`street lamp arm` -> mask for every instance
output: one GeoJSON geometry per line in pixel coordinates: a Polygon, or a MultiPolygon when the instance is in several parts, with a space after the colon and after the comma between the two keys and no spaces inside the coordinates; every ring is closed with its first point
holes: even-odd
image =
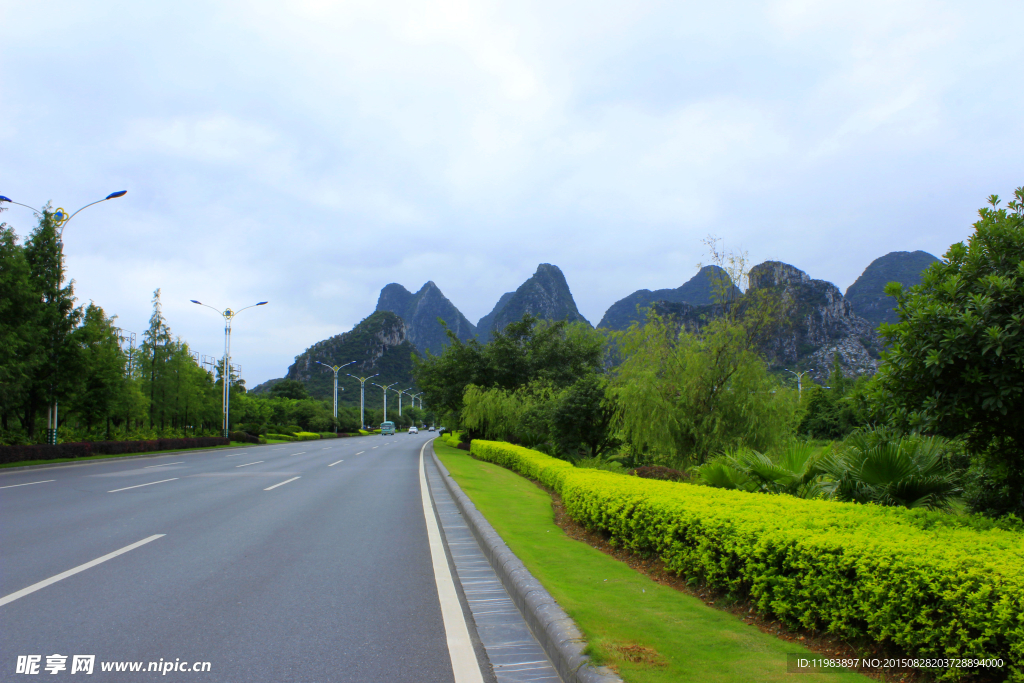
{"type": "Polygon", "coordinates": [[[14,201],[4,196],[0,196],[0,203],[5,202],[31,209],[34,213],[41,213],[41,210],[31,206],[14,201]]]}
{"type": "Polygon", "coordinates": [[[257,306],[265,305],[270,302],[264,301],[265,302],[260,302],[243,308],[238,310],[233,313],[233,316],[237,316],[241,312],[257,306]]]}
{"type": "Polygon", "coordinates": [[[189,300],[193,303],[199,305],[204,306],[213,310],[219,314],[219,315],[223,316],[223,312],[209,305],[208,305],[196,300],[189,300]]]}

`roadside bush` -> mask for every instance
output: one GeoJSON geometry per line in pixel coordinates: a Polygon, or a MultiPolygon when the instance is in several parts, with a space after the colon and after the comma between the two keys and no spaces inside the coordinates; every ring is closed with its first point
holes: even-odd
{"type": "Polygon", "coordinates": [[[660,466],[643,466],[630,470],[629,474],[640,478],[679,482],[688,480],[687,475],[683,472],[671,468],[660,466]]]}
{"type": "Polygon", "coordinates": [[[288,434],[266,433],[266,438],[271,440],[288,441],[294,441],[298,440],[293,436],[288,434]]]}
{"type": "Polygon", "coordinates": [[[331,438],[336,438],[340,435],[339,434],[332,432],[320,432],[319,434],[320,438],[326,439],[331,438]]]}
{"type": "Polygon", "coordinates": [[[245,443],[251,443],[258,444],[259,440],[258,436],[251,435],[243,431],[230,431],[229,434],[230,440],[234,442],[245,443]]]}
{"type": "MultiPolygon", "coordinates": [[[[581,468],[528,449],[504,443],[475,440],[472,451],[477,458],[502,465],[547,485],[561,495],[568,515],[588,528],[608,535],[615,546],[662,559],[671,571],[753,604],[759,612],[794,627],[830,633],[846,640],[870,640],[894,650],[921,657],[1003,658],[1009,680],[1024,682],[1024,539],[1019,532],[958,526],[957,516],[928,511],[764,495],[649,480],[581,468]],[[934,521],[931,527],[922,529],[922,521],[934,521]]],[[[956,678],[965,672],[952,669],[939,672],[944,679],[956,678]]]]}
{"type": "Polygon", "coordinates": [[[135,441],[110,441],[67,443],[52,445],[39,444],[33,445],[0,446],[0,464],[34,460],[42,460],[87,457],[93,455],[115,455],[170,450],[201,448],[216,446],[229,445],[229,440],[222,437],[197,437],[193,438],[159,439],[135,441]]]}
{"type": "Polygon", "coordinates": [[[316,440],[321,439],[320,434],[311,432],[304,432],[300,431],[295,434],[295,440],[299,441],[316,440]]]}

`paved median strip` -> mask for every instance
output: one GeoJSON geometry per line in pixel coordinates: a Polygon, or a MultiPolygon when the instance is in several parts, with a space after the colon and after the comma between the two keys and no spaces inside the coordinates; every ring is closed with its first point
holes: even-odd
{"type": "Polygon", "coordinates": [[[265,491],[269,491],[278,487],[286,484],[296,480],[301,477],[297,476],[287,480],[271,486],[264,489],[265,491]]]}
{"type": "Polygon", "coordinates": [[[0,599],[0,607],[59,581],[139,547],[164,536],[166,534],[156,534],[91,561],[66,571],[10,594],[0,599]]]}
{"type": "Polygon", "coordinates": [[[179,461],[181,462],[167,463],[156,465],[148,466],[144,467],[145,469],[152,468],[161,467],[171,465],[180,464],[184,464],[184,461],[179,461]]]}
{"type": "Polygon", "coordinates": [[[263,463],[265,461],[255,461],[257,462],[253,462],[240,465],[236,466],[236,468],[245,467],[251,465],[263,463]]]}
{"type": "Polygon", "coordinates": [[[337,464],[344,462],[344,460],[340,460],[334,463],[332,463],[327,467],[332,467],[337,464]]]}
{"type": "Polygon", "coordinates": [[[57,480],[44,480],[42,481],[32,482],[20,484],[4,486],[0,487],[0,489],[12,488],[16,487],[25,486],[44,483],[49,483],[57,480]]]}
{"type": "Polygon", "coordinates": [[[164,480],[126,487],[109,491],[109,493],[117,492],[126,490],[133,489],[166,482],[177,480],[179,478],[172,478],[170,479],[164,480]]]}

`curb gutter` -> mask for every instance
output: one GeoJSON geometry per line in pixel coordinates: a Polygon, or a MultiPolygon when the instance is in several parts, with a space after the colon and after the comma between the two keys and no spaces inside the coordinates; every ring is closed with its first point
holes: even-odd
{"type": "Polygon", "coordinates": [[[431,442],[431,454],[445,484],[467,524],[504,587],[526,620],[531,630],[549,657],[565,683],[622,683],[622,679],[606,668],[592,665],[589,657],[583,653],[587,643],[576,624],[514,554],[462,490],[436,455],[431,442]]]}

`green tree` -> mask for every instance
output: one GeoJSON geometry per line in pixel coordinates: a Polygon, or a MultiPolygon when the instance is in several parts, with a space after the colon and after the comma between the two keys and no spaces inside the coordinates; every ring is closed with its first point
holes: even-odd
{"type": "Polygon", "coordinates": [[[89,433],[96,425],[106,424],[106,439],[110,436],[110,421],[121,394],[125,389],[124,382],[125,359],[120,348],[112,320],[106,316],[102,309],[91,302],[85,311],[82,325],[74,331],[74,339],[79,348],[78,381],[71,403],[71,411],[83,419],[89,433]]]}
{"type": "MultiPolygon", "coordinates": [[[[3,433],[0,439],[10,439],[19,408],[23,410],[35,376],[44,359],[40,314],[41,297],[32,285],[30,267],[23,247],[17,243],[17,234],[5,224],[0,223],[0,322],[0,387],[0,423],[3,433]]],[[[20,423],[24,423],[25,414],[22,410],[20,423]]],[[[23,432],[21,438],[32,436],[23,432]]]]}
{"type": "Polygon", "coordinates": [[[901,429],[965,438],[984,486],[972,498],[974,509],[992,514],[1024,513],[1024,385],[1024,188],[1018,188],[1007,209],[999,208],[998,196],[990,197],[990,208],[982,208],[969,241],[952,245],[941,261],[933,264],[924,272],[921,284],[904,291],[898,283],[889,283],[885,292],[897,300],[898,324],[883,324],[879,330],[890,346],[874,382],[873,400],[877,412],[901,429]]]}
{"type": "Polygon", "coordinates": [[[626,359],[619,368],[614,384],[623,435],[635,453],[647,453],[676,467],[686,464],[703,464],[711,455],[745,446],[763,451],[783,441],[793,431],[796,407],[794,392],[779,387],[769,374],[766,364],[758,355],[744,325],[725,318],[712,321],[698,332],[688,332],[655,315],[650,315],[645,326],[634,325],[619,340],[626,359]]]}
{"type": "Polygon", "coordinates": [[[267,393],[271,397],[276,397],[296,399],[305,399],[309,397],[307,390],[302,382],[295,380],[283,379],[272,386],[267,393]]]}
{"type": "Polygon", "coordinates": [[[608,393],[608,379],[593,373],[588,373],[564,390],[551,411],[551,427],[556,447],[559,453],[567,455],[570,459],[583,458],[600,458],[619,443],[612,428],[615,411],[614,399],[608,393]]]}

